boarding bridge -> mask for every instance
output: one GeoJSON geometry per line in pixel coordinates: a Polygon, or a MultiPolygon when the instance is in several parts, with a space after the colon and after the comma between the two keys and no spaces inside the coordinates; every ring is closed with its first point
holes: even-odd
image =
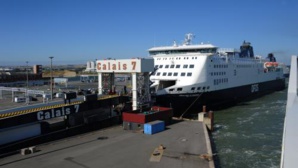
{"type": "Polygon", "coordinates": [[[298,91],[297,93],[298,85],[298,59],[297,55],[291,57],[291,66],[289,82],[288,89],[288,93],[286,111],[284,123],[283,141],[282,146],[281,163],[280,167],[283,168],[293,168],[297,167],[297,163],[298,157],[297,153],[298,149],[298,126],[297,122],[298,118],[298,91]]]}
{"type": "Polygon", "coordinates": [[[104,78],[106,73],[114,74],[115,73],[130,73],[132,76],[132,109],[135,110],[138,108],[138,103],[141,104],[146,102],[150,102],[149,85],[149,72],[153,71],[154,67],[154,60],[152,59],[126,59],[118,60],[114,59],[110,59],[108,60],[97,60],[96,64],[96,68],[98,75],[98,94],[103,94],[103,84],[107,81],[103,80],[104,78]]]}

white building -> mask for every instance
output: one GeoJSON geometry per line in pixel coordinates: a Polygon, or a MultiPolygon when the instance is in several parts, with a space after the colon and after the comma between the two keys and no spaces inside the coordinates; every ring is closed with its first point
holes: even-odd
{"type": "Polygon", "coordinates": [[[96,72],[96,65],[95,67],[96,62],[94,61],[88,61],[87,64],[86,70],[84,71],[89,72],[96,72]]]}

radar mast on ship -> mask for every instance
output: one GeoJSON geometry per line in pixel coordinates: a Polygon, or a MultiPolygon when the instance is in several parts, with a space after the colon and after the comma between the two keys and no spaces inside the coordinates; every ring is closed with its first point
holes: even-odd
{"type": "Polygon", "coordinates": [[[183,45],[191,45],[191,43],[192,39],[196,36],[191,33],[189,33],[185,35],[185,39],[183,45]]]}

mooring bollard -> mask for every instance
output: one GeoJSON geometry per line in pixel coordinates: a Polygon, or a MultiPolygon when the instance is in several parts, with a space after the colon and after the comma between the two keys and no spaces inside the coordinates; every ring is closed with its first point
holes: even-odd
{"type": "Polygon", "coordinates": [[[202,111],[202,112],[206,112],[206,106],[204,104],[202,111]]]}
{"type": "Polygon", "coordinates": [[[214,121],[214,115],[213,111],[209,111],[208,114],[208,116],[210,120],[210,131],[213,131],[214,127],[213,129],[214,121]]]}
{"type": "Polygon", "coordinates": [[[202,112],[198,113],[198,121],[200,122],[204,122],[204,117],[205,119],[206,112],[202,112]]]}

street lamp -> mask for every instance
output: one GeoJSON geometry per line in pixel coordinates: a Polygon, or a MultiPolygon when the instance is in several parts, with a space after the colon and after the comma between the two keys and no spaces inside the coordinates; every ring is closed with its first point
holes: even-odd
{"type": "Polygon", "coordinates": [[[50,70],[51,75],[50,79],[50,83],[51,97],[51,101],[53,98],[53,79],[52,81],[53,76],[52,69],[52,59],[55,57],[51,56],[49,58],[51,59],[50,70]]]}
{"type": "Polygon", "coordinates": [[[26,70],[27,84],[27,90],[29,88],[29,84],[28,73],[28,61],[26,61],[26,70]]]}
{"type": "Polygon", "coordinates": [[[26,80],[27,84],[26,91],[26,96],[25,94],[26,98],[26,100],[27,106],[29,104],[30,100],[29,101],[29,96],[28,92],[29,84],[28,71],[28,61],[26,61],[26,69],[25,67],[26,71],[26,75],[27,81],[26,80]]]}

